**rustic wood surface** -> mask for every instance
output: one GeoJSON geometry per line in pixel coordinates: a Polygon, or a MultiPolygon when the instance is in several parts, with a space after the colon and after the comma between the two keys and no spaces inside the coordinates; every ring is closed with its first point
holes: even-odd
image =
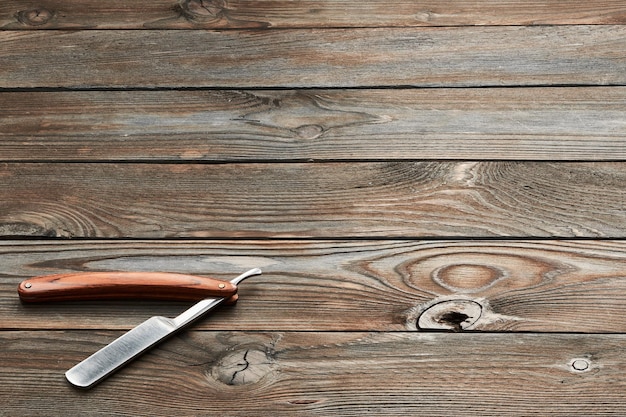
{"type": "Polygon", "coordinates": [[[415,415],[420,416],[626,416],[626,63],[626,7],[622,1],[394,1],[102,0],[18,0],[0,3],[0,355],[0,416],[211,416],[415,415]],[[103,271],[170,272],[210,276],[227,280],[254,266],[265,272],[240,285],[238,304],[221,308],[91,390],[75,390],[63,378],[65,370],[152,315],[176,316],[191,304],[180,301],[129,300],[21,305],[16,291],[20,281],[37,275],[103,271]]]}
{"type": "Polygon", "coordinates": [[[120,332],[37,332],[5,331],[0,338],[5,359],[0,366],[0,382],[15,389],[16,395],[3,398],[3,405],[17,415],[74,414],[101,416],[119,415],[130,416],[150,414],[191,416],[202,415],[246,416],[253,415],[292,416],[426,415],[430,416],[575,415],[621,415],[623,411],[624,379],[624,335],[520,334],[513,336],[501,334],[331,333],[305,332],[189,332],[176,337],[87,393],[68,389],[62,375],[65,369],[120,332]],[[37,381],[38,392],[34,392],[28,380],[37,381]]]}
{"type": "Polygon", "coordinates": [[[304,238],[363,237],[491,237],[626,237],[626,199],[624,162],[561,163],[523,162],[417,162],[396,161],[387,162],[179,164],[81,164],[7,163],[0,166],[0,175],[7,183],[0,190],[0,235],[17,236],[158,238],[171,237],[300,237],[304,238]]]}
{"type": "Polygon", "coordinates": [[[57,31],[0,31],[0,88],[109,88],[141,87],[145,88],[218,87],[389,87],[400,86],[443,87],[545,85],[626,85],[626,57],[620,53],[626,45],[626,25],[571,25],[566,26],[508,26],[421,28],[311,29],[257,31],[189,31],[123,30],[57,31]]]}
{"type": "MultiPolygon", "coordinates": [[[[240,288],[240,300],[236,306],[227,306],[197,325],[197,329],[213,330],[298,331],[389,331],[416,330],[419,314],[435,304],[477,299],[482,307],[472,324],[463,323],[464,330],[622,333],[626,331],[626,243],[622,241],[478,241],[474,240],[426,241],[399,240],[333,241],[179,241],[171,240],[122,242],[108,241],[87,243],[34,241],[6,241],[0,247],[0,264],[6,277],[0,287],[0,298],[7,300],[0,308],[6,328],[58,329],[100,329],[105,322],[107,329],[128,329],[154,314],[175,316],[189,306],[190,302],[72,302],[42,305],[21,305],[14,294],[19,281],[44,273],[98,272],[127,270],[183,272],[228,279],[251,265],[262,267],[264,274],[247,281],[240,288]]],[[[454,323],[443,321],[427,330],[441,330],[454,323]]]]}
{"type": "Polygon", "coordinates": [[[211,161],[268,161],[381,159],[380,144],[384,142],[385,158],[401,159],[540,160],[622,160],[626,158],[626,87],[581,88],[548,88],[395,89],[392,95],[387,89],[331,90],[314,90],[94,91],[0,92],[0,152],[3,160],[28,161],[152,160],[211,161]]]}
{"type": "Polygon", "coordinates": [[[418,26],[590,24],[626,24],[626,7],[621,0],[607,0],[592,2],[581,2],[577,0],[559,0],[518,2],[494,0],[465,1],[457,0],[442,2],[433,0],[417,2],[409,0],[402,1],[370,0],[365,3],[341,0],[306,0],[302,1],[248,0],[155,0],[148,2],[136,0],[103,0],[96,2],[85,0],[14,0],[0,4],[0,29],[80,29],[118,29],[123,28],[134,29],[157,28],[161,29],[202,28],[248,28],[253,29],[276,28],[418,26]]]}

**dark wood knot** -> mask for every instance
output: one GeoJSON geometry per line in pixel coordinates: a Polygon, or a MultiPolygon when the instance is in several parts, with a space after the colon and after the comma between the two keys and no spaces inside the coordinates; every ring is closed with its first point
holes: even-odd
{"type": "Polygon", "coordinates": [[[45,8],[35,8],[35,9],[20,11],[16,14],[16,18],[20,23],[31,26],[39,26],[43,25],[47,23],[53,18],[54,14],[53,12],[45,8]]]}
{"type": "Polygon", "coordinates": [[[438,302],[429,306],[423,310],[417,319],[417,328],[420,330],[444,330],[461,331],[470,329],[481,318],[483,311],[483,307],[478,301],[463,299],[452,299],[438,302]]]}
{"type": "Polygon", "coordinates": [[[213,21],[219,19],[223,16],[226,3],[224,0],[184,0],[180,3],[179,8],[181,13],[184,18],[190,21],[202,22],[213,21]]]}

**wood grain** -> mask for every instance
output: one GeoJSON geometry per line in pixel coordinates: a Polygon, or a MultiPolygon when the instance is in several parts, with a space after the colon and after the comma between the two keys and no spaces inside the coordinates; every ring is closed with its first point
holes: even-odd
{"type": "Polygon", "coordinates": [[[0,354],[1,416],[173,416],[364,416],[624,416],[626,323],[626,123],[626,7],[622,1],[466,1],[212,0],[19,0],[0,2],[0,354]],[[254,266],[265,273],[240,285],[238,305],[221,308],[89,392],[73,390],[62,376],[67,369],[152,315],[178,316],[191,302],[118,301],[21,304],[16,291],[19,281],[36,275],[115,271],[165,271],[229,279],[254,266]]]}
{"type": "Polygon", "coordinates": [[[194,328],[217,330],[379,331],[428,330],[571,332],[623,333],[626,329],[626,241],[375,241],[178,241],[105,241],[101,242],[7,241],[0,244],[0,311],[3,329],[129,329],[152,315],[177,316],[191,303],[137,302],[87,302],[20,305],[16,290],[19,281],[41,273],[162,270],[230,279],[248,268],[260,267],[264,274],[244,282],[239,288],[240,300],[236,306],[222,308],[197,324],[194,328]],[[458,309],[459,301],[477,303],[480,309],[470,325],[445,318],[464,311],[458,309]],[[435,305],[443,307],[434,326],[418,329],[417,323],[421,315],[435,305]]]}
{"type": "Polygon", "coordinates": [[[626,414],[623,351],[626,338],[622,335],[539,335],[463,334],[268,332],[186,332],[149,353],[87,393],[72,389],[64,380],[62,372],[119,333],[115,332],[1,332],[0,342],[5,360],[0,363],[0,396],[4,409],[19,415],[51,414],[58,415],[77,415],[89,410],[89,415],[208,416],[218,414],[226,416],[270,415],[277,416],[377,415],[482,416],[544,415],[558,416],[621,415],[626,414]],[[55,411],[48,414],[52,402],[55,411]]]}
{"type": "Polygon", "coordinates": [[[143,87],[147,88],[214,87],[242,88],[247,87],[329,87],[436,86],[441,87],[547,85],[620,85],[626,84],[626,58],[620,52],[626,44],[626,26],[573,26],[418,28],[325,29],[264,31],[140,31],[128,30],[84,31],[0,31],[0,88],[27,88],[50,87],[73,88],[143,87]]]}
{"type": "Polygon", "coordinates": [[[180,161],[274,161],[387,159],[612,160],[626,160],[626,88],[620,87],[580,88],[396,89],[391,94],[389,90],[324,90],[252,91],[241,90],[203,91],[126,91],[0,92],[0,154],[3,161],[175,160],[180,161]]]}
{"type": "Polygon", "coordinates": [[[626,22],[626,9],[622,1],[608,0],[590,3],[573,0],[530,1],[521,3],[508,1],[484,0],[469,2],[457,0],[443,2],[431,1],[368,1],[366,7],[361,3],[342,0],[271,1],[233,0],[157,0],[148,2],[135,0],[103,0],[96,3],[85,0],[48,0],[44,2],[31,0],[16,0],[0,4],[0,29],[96,29],[137,29],[154,28],[169,29],[192,28],[289,28],[334,27],[425,26],[472,25],[596,24],[622,24],[626,22]]]}
{"type": "Polygon", "coordinates": [[[9,163],[0,165],[0,236],[73,237],[122,237],[145,238],[183,237],[312,237],[316,238],[357,237],[481,237],[496,236],[519,237],[625,237],[625,183],[624,163],[458,162],[370,162],[366,163],[224,164],[29,164],[9,163]]]}

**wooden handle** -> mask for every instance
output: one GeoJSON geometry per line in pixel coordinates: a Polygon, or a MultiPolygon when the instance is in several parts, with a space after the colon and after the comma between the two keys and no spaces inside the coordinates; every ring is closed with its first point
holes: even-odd
{"type": "Polygon", "coordinates": [[[85,272],[34,277],[21,282],[18,287],[18,293],[22,302],[28,303],[56,301],[117,299],[143,299],[197,301],[208,297],[224,297],[233,298],[233,303],[236,299],[237,286],[227,281],[223,281],[212,278],[173,273],[147,272],[85,272]]]}

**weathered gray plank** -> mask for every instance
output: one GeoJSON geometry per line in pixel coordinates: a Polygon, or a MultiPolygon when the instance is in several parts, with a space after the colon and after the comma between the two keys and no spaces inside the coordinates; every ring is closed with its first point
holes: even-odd
{"type": "Polygon", "coordinates": [[[179,416],[322,415],[361,416],[365,415],[494,416],[544,415],[559,416],[616,416],[625,414],[626,367],[623,356],[626,339],[623,335],[568,335],[430,334],[398,333],[186,332],[154,350],[87,393],[72,389],[64,380],[62,372],[119,333],[115,332],[23,332],[0,332],[0,345],[4,359],[0,364],[0,398],[6,415],[79,415],[100,416],[123,415],[179,416]]]}
{"type": "Polygon", "coordinates": [[[195,328],[217,330],[383,331],[416,330],[461,330],[625,333],[626,326],[626,242],[620,241],[318,241],[265,241],[174,241],[32,242],[14,241],[0,242],[0,329],[128,329],[153,315],[175,316],[188,307],[190,303],[160,302],[85,302],[20,305],[16,290],[18,282],[36,275],[85,271],[172,271],[229,279],[250,268],[261,267],[264,273],[240,286],[241,299],[235,307],[225,307],[198,323],[195,328]],[[428,326],[417,327],[419,317],[435,319],[428,326]]]}
{"type": "Polygon", "coordinates": [[[126,91],[0,92],[0,157],[4,160],[195,160],[218,161],[334,159],[343,160],[374,159],[450,159],[609,160],[626,159],[626,87],[597,87],[593,88],[441,89],[357,90],[221,91],[126,91]]]}
{"type": "Polygon", "coordinates": [[[96,2],[85,0],[49,0],[45,2],[29,0],[14,0],[0,4],[0,29],[54,29],[99,28],[103,29],[188,28],[260,28],[355,27],[398,26],[491,25],[581,24],[622,24],[626,22],[626,8],[621,0],[607,0],[596,2],[581,2],[577,0],[560,0],[516,2],[492,0],[467,1],[457,0],[443,2],[433,1],[393,1],[371,0],[366,3],[342,0],[289,1],[249,0],[155,0],[148,2],[133,0],[104,0],[96,2]]]}
{"type": "Polygon", "coordinates": [[[566,84],[605,85],[626,84],[626,58],[620,53],[626,45],[626,26],[581,26],[420,28],[338,29],[260,31],[144,31],[122,30],[100,31],[0,31],[0,88],[36,87],[249,87],[312,87],[427,86],[562,85],[566,84]]]}
{"type": "Polygon", "coordinates": [[[425,237],[463,236],[468,237],[504,236],[515,237],[626,237],[625,189],[626,171],[622,162],[583,163],[496,162],[370,162],[366,163],[222,164],[34,164],[0,163],[0,236],[112,237],[154,238],[175,237],[425,237]]]}

